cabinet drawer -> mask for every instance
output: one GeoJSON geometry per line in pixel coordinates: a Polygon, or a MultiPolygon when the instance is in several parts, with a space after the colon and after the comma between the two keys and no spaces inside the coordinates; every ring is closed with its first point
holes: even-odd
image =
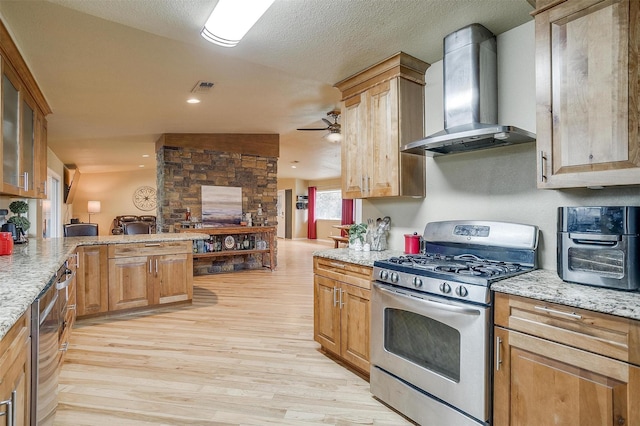
{"type": "Polygon", "coordinates": [[[318,275],[363,288],[367,289],[371,289],[372,271],[372,267],[365,266],[342,261],[318,257],[314,257],[314,273],[318,275]]]}
{"type": "Polygon", "coordinates": [[[495,324],[500,326],[616,359],[640,365],[640,322],[633,320],[552,303],[516,296],[496,293],[495,300],[495,324]]]}
{"type": "Polygon", "coordinates": [[[192,241],[173,241],[171,242],[153,242],[143,243],[121,244],[113,244],[108,246],[108,257],[112,258],[138,256],[159,255],[185,253],[192,253],[193,249],[192,241]]]}

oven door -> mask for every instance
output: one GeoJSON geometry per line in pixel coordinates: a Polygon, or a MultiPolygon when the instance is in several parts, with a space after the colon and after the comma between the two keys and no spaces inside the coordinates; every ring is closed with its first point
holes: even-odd
{"type": "Polygon", "coordinates": [[[489,395],[491,307],[459,302],[374,282],[371,303],[371,358],[372,370],[377,367],[452,407],[483,422],[489,421],[490,401],[489,395]]]}

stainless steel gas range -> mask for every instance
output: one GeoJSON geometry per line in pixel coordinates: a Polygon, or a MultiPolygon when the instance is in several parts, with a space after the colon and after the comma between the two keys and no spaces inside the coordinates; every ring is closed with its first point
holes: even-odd
{"type": "Polygon", "coordinates": [[[425,247],[422,253],[402,256],[374,262],[371,313],[371,392],[379,399],[420,424],[437,426],[444,425],[468,426],[487,425],[491,424],[491,359],[492,307],[490,283],[537,268],[538,229],[534,226],[502,222],[478,221],[444,221],[427,223],[423,236],[425,247]]]}

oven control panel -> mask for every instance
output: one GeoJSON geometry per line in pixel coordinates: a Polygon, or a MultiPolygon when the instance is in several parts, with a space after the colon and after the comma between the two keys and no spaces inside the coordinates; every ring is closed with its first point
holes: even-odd
{"type": "Polygon", "coordinates": [[[450,280],[419,275],[403,272],[396,271],[376,266],[374,269],[374,278],[379,282],[409,289],[423,293],[482,304],[490,304],[490,294],[488,286],[457,282],[450,280]]]}

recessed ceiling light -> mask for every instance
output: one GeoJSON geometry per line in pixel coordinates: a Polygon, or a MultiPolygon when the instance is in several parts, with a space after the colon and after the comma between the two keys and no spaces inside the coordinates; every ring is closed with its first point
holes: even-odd
{"type": "Polygon", "coordinates": [[[148,154],[143,154],[142,157],[144,158],[148,158],[151,156],[148,154]]]}
{"type": "Polygon", "coordinates": [[[144,168],[145,166],[141,164],[140,166],[139,164],[139,168],[144,168]]]}
{"type": "Polygon", "coordinates": [[[202,102],[198,99],[194,98],[189,98],[186,103],[195,104],[202,102]]]}
{"type": "Polygon", "coordinates": [[[291,161],[291,168],[295,168],[294,169],[298,167],[295,165],[299,163],[299,161],[297,160],[293,160],[295,161],[291,161]]]}

